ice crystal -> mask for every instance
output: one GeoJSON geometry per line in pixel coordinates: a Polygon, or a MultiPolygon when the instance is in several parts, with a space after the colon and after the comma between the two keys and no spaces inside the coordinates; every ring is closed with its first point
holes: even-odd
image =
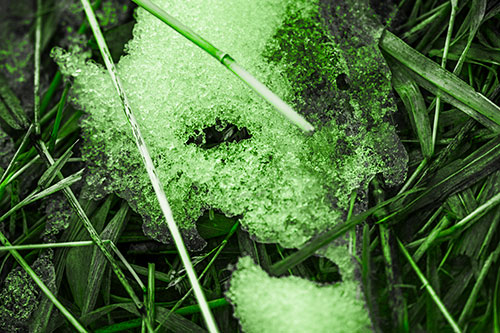
{"type": "Polygon", "coordinates": [[[315,283],[295,276],[279,278],[271,277],[259,267],[255,265],[250,257],[243,257],[238,262],[237,269],[232,276],[230,288],[226,295],[235,308],[234,314],[239,320],[243,331],[247,333],[312,332],[329,332],[333,333],[370,332],[370,322],[364,304],[360,297],[357,284],[351,281],[338,283],[334,285],[320,286],[315,283]]]}

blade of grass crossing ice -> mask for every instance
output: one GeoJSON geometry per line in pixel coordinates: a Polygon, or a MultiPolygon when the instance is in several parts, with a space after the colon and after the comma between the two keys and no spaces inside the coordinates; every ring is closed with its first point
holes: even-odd
{"type": "Polygon", "coordinates": [[[149,0],[131,0],[143,8],[199,47],[216,59],[239,78],[259,95],[268,102],[285,117],[291,122],[306,132],[310,132],[314,131],[314,127],[291,107],[268,88],[242,67],[230,56],[226,53],[220,50],[192,30],[157,6],[149,0]]]}
{"type": "MultiPolygon", "coordinates": [[[[83,6],[90,25],[99,47],[103,60],[116,88],[126,116],[131,126],[135,141],[142,158],[159,203],[161,209],[165,217],[169,229],[171,233],[187,273],[203,315],[206,325],[210,332],[219,332],[198,280],[179,230],[174,220],[172,211],[168,202],[162,186],[134,115],[130,107],[125,93],[108,49],[92,8],[88,0],[80,0],[83,6]]],[[[152,326],[147,328],[152,330],[152,326]]],[[[152,324],[147,320],[150,326],[152,324]]]]}

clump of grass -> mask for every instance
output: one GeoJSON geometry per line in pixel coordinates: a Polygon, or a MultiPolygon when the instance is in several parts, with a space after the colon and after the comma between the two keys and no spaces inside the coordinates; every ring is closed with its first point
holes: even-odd
{"type": "MultiPolygon", "coordinates": [[[[283,38],[239,39],[243,45],[251,41],[258,50],[266,50],[266,61],[254,68],[240,47],[233,51],[231,43],[219,42],[217,34],[226,29],[222,21],[218,31],[202,20],[212,11],[197,11],[185,16],[174,6],[165,9],[227,51],[321,131],[327,118],[334,117],[342,130],[303,139],[317,144],[314,156],[325,156],[331,147],[350,153],[362,142],[357,135],[343,140],[330,140],[344,130],[355,135],[358,123],[374,117],[393,118],[408,154],[410,171],[403,187],[390,188],[379,180],[365,183],[365,191],[346,190],[335,206],[343,211],[335,226],[312,239],[302,238],[299,251],[258,242],[240,227],[249,225],[239,215],[228,218],[226,207],[195,205],[177,214],[181,218],[191,216],[189,223],[197,223],[199,235],[193,245],[203,238],[207,248],[193,256],[193,264],[220,332],[235,332],[240,327],[225,296],[231,276],[228,264],[237,264],[238,258],[249,254],[260,267],[248,264],[266,280],[299,279],[303,285],[346,283],[345,267],[353,267],[352,276],[360,281],[368,312],[375,331],[498,331],[499,248],[498,225],[499,144],[498,139],[500,84],[498,77],[498,6],[484,1],[405,1],[399,1],[397,14],[387,21],[387,14],[395,8],[384,2],[377,5],[389,26],[384,33],[370,37],[375,52],[377,41],[384,55],[370,63],[376,68],[387,60],[392,74],[383,69],[357,76],[351,72],[367,66],[355,60],[362,47],[342,50],[350,55],[341,60],[328,44],[348,45],[350,33],[366,43],[366,29],[380,33],[381,26],[371,19],[359,19],[361,28],[352,29],[348,17],[364,8],[361,2],[322,1],[324,18],[332,18],[331,33],[314,24],[313,16],[290,15],[288,21],[274,23],[283,38]],[[366,83],[364,89],[354,92],[359,98],[382,86],[385,92],[372,100],[383,113],[372,113],[349,102],[357,81],[366,83]],[[341,245],[347,259],[336,264],[315,255],[322,246],[341,245]],[[393,87],[400,111],[394,113],[384,102],[393,87]],[[259,70],[281,68],[280,79],[268,80],[259,70]],[[282,278],[270,278],[261,268],[282,278]],[[316,98],[317,91],[325,93],[325,98],[316,98]],[[291,90],[283,88],[288,80],[291,90]],[[296,33],[294,25],[303,27],[296,33]]],[[[78,2],[43,1],[41,10],[28,1],[9,2],[9,8],[0,15],[0,125],[6,154],[1,156],[0,207],[3,246],[0,258],[4,318],[10,318],[8,330],[29,326],[32,330],[48,332],[67,330],[110,332],[128,330],[187,331],[204,331],[201,309],[190,290],[186,272],[174,248],[151,240],[142,233],[143,218],[128,207],[127,200],[107,194],[117,189],[116,184],[96,172],[112,162],[103,158],[103,149],[93,152],[87,147],[105,147],[106,139],[95,146],[83,141],[83,152],[95,153],[92,180],[104,184],[98,200],[88,200],[89,187],[78,180],[82,162],[79,138],[96,134],[79,128],[83,112],[71,103],[79,82],[64,81],[49,57],[51,47],[65,44],[80,32],[79,47],[102,63],[78,2]],[[49,247],[54,251],[54,258],[39,264],[49,247]],[[47,201],[50,210],[39,210],[40,202],[47,201]],[[52,190],[66,195],[55,197],[52,190]]],[[[301,140],[280,140],[275,130],[283,127],[277,116],[271,126],[254,126],[229,112],[212,117],[205,109],[193,118],[179,117],[166,124],[182,122],[180,146],[185,145],[207,157],[224,147],[251,147],[265,128],[275,144],[260,157],[268,163],[275,163],[280,144],[292,152],[301,140]]],[[[128,1],[103,0],[93,4],[115,62],[119,61],[135,21],[129,13],[136,7],[128,1]]],[[[366,171],[357,154],[352,160],[355,172],[343,182],[347,183],[366,171]]],[[[127,131],[126,121],[110,124],[107,117],[104,126],[124,129],[115,140],[127,131]]],[[[118,154],[134,156],[131,144],[117,147],[118,154]]],[[[253,103],[263,108],[269,107],[253,97],[240,101],[243,106],[253,103]]],[[[159,20],[154,29],[141,31],[145,38],[165,27],[159,20]]],[[[167,159],[163,149],[152,150],[155,162],[167,159]]],[[[195,190],[182,193],[174,207],[194,196],[195,190]]],[[[156,94],[164,99],[186,92],[172,87],[169,94],[156,94]]],[[[189,186],[184,175],[175,175],[172,181],[189,186]]],[[[287,124],[291,138],[301,138],[300,132],[287,124]]],[[[171,38],[188,48],[188,43],[171,31],[171,38]]],[[[136,199],[140,189],[134,188],[124,196],[136,199]]],[[[116,170],[116,179],[130,177],[124,170],[116,170]]],[[[301,216],[290,224],[317,220],[301,216]]],[[[306,188],[303,199],[318,191],[306,188]]],[[[231,192],[220,196],[230,205],[231,192]]],[[[259,11],[249,4],[249,17],[259,11]]],[[[398,165],[399,182],[406,172],[398,165]]],[[[271,205],[262,212],[264,217],[275,208],[271,205]]],[[[220,100],[234,101],[232,93],[220,100]]],[[[209,57],[215,71],[221,67],[209,57]]],[[[349,158],[337,158],[336,167],[349,158]]],[[[399,147],[384,156],[395,156],[399,147]]],[[[339,184],[324,180],[333,189],[339,184]]],[[[139,11],[140,20],[150,14],[139,11]]],[[[194,83],[201,72],[193,71],[194,83]]],[[[225,163],[235,162],[221,155],[225,163]]],[[[151,132],[146,126],[146,142],[151,132]]],[[[323,172],[331,172],[332,162],[323,172]]],[[[227,157],[237,153],[227,150],[227,157]]],[[[130,166],[139,169],[140,162],[130,166]]],[[[198,185],[197,191],[208,191],[198,185]]]]}

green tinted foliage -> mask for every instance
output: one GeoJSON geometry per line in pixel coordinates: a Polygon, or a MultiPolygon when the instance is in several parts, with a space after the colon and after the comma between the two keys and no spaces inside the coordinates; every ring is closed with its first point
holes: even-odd
{"type": "MultiPolygon", "coordinates": [[[[243,215],[242,225],[263,242],[278,242],[287,247],[298,246],[317,233],[338,222],[345,211],[352,191],[364,191],[369,179],[378,173],[383,173],[395,184],[404,178],[406,157],[390,125],[382,121],[382,116],[394,109],[386,90],[377,91],[377,83],[383,79],[374,45],[352,49],[344,56],[345,40],[337,42],[328,26],[321,23],[320,12],[327,5],[314,2],[260,1],[250,2],[237,0],[230,3],[218,1],[177,2],[168,4],[169,12],[187,23],[203,36],[230,54],[304,115],[319,128],[312,136],[305,136],[208,56],[146,12],[138,9],[134,37],[126,47],[128,54],[118,62],[118,70],[173,209],[175,219],[185,231],[189,246],[196,249],[201,243],[194,229],[194,221],[208,208],[217,209],[229,216],[243,215]],[[220,131],[230,124],[247,131],[249,138],[222,143],[209,149],[196,144],[194,138],[201,138],[202,144],[209,140],[205,129],[212,127],[220,131]],[[358,62],[345,59],[356,55],[358,62]]],[[[96,193],[118,192],[144,217],[146,234],[160,241],[168,241],[169,236],[132,140],[115,91],[108,76],[100,66],[89,62],[83,67],[81,58],[60,54],[56,58],[68,74],[75,76],[74,98],[90,115],[83,123],[85,139],[83,154],[89,165],[87,181],[96,193]]],[[[391,87],[388,80],[382,88],[391,87]]]]}

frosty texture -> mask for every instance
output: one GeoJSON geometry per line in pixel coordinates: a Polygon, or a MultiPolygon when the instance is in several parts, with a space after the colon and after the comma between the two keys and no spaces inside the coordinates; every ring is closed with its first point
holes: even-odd
{"type": "Polygon", "coordinates": [[[43,235],[44,240],[48,242],[55,241],[55,238],[60,231],[65,230],[68,226],[72,211],[65,197],[60,193],[55,193],[47,199],[44,203],[44,211],[46,215],[46,222],[45,229],[43,235]]]}
{"type": "Polygon", "coordinates": [[[274,278],[269,276],[253,262],[249,256],[240,259],[236,270],[233,274],[230,288],[226,296],[229,298],[235,309],[235,316],[239,318],[242,329],[245,333],[314,332],[329,332],[333,333],[350,332],[370,332],[370,321],[354,282],[344,282],[326,286],[320,286],[310,281],[297,277],[274,278]]]}
{"type": "MultiPolygon", "coordinates": [[[[42,294],[39,288],[31,277],[21,267],[17,267],[9,273],[3,282],[3,286],[0,292],[0,331],[5,332],[27,332],[28,321],[36,310],[40,302],[42,294]]],[[[52,260],[52,253],[43,254],[33,263],[32,267],[35,272],[50,289],[54,292],[55,286],[55,272],[52,260]]]]}
{"type": "MultiPolygon", "coordinates": [[[[347,208],[351,191],[365,192],[369,179],[381,172],[396,184],[405,177],[406,157],[392,127],[384,120],[394,107],[388,96],[390,87],[386,72],[379,73],[382,63],[373,38],[366,47],[360,39],[350,48],[330,35],[333,31],[321,18],[321,11],[332,13],[330,1],[249,0],[157,0],[156,4],[164,8],[235,59],[305,116],[318,130],[311,136],[306,136],[212,58],[144,10],[138,10],[134,36],[125,49],[129,52],[117,63],[118,71],[172,207],[175,219],[181,227],[191,250],[204,246],[195,230],[194,221],[208,208],[218,209],[228,216],[242,215],[242,225],[261,242],[278,242],[287,247],[299,246],[314,235],[339,223],[347,208]],[[209,149],[190,142],[204,133],[204,129],[214,126],[220,131],[229,124],[246,129],[251,137],[237,142],[226,142],[209,149]]],[[[85,140],[83,155],[88,164],[87,181],[96,197],[114,191],[128,200],[132,207],[144,217],[144,233],[165,243],[170,237],[131,135],[131,131],[109,77],[102,67],[56,51],[55,56],[65,74],[75,76],[74,99],[88,114],[82,125],[85,140]]]]}
{"type": "MultiPolygon", "coordinates": [[[[6,168],[7,168],[11,159],[14,154],[15,150],[13,149],[15,148],[11,138],[0,128],[0,168],[6,168]]],[[[3,170],[1,169],[0,170],[3,172],[3,170]]]]}

